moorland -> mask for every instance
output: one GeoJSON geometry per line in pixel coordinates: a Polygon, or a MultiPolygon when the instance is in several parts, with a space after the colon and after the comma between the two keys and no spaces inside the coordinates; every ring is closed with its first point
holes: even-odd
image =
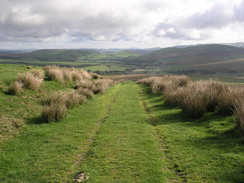
{"type": "Polygon", "coordinates": [[[3,50],[0,54],[0,165],[0,182],[141,182],[216,182],[220,183],[243,182],[244,162],[244,92],[243,88],[244,78],[244,48],[214,44],[180,47],[147,49],[141,50],[136,49],[122,50],[39,50],[28,52],[18,51],[12,52],[3,50]]]}

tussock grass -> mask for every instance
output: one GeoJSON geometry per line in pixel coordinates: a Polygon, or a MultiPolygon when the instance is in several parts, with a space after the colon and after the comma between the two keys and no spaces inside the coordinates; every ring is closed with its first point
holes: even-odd
{"type": "Polygon", "coordinates": [[[24,90],[25,89],[38,90],[42,84],[43,82],[43,78],[42,71],[36,70],[35,71],[24,73],[19,75],[17,79],[17,81],[15,81],[9,86],[8,93],[13,95],[17,95],[21,94],[24,90]]]}
{"type": "Polygon", "coordinates": [[[101,79],[101,76],[96,73],[90,72],[89,74],[92,79],[101,79]]]}
{"type": "MultiPolygon", "coordinates": [[[[88,80],[92,79],[92,74],[87,72],[87,71],[75,69],[76,68],[63,68],[56,66],[44,66],[45,74],[48,80],[53,80],[62,83],[67,82],[69,81],[74,82],[82,80],[88,80]]],[[[92,73],[95,75],[98,75],[94,73],[92,73]]],[[[99,76],[100,75],[96,76],[99,77],[99,76]]]]}
{"type": "Polygon", "coordinates": [[[107,79],[98,79],[93,81],[89,80],[81,80],[76,83],[76,87],[74,87],[78,90],[82,89],[86,89],[91,91],[95,94],[102,93],[107,89],[113,85],[115,84],[113,80],[107,79]]]}
{"type": "Polygon", "coordinates": [[[12,95],[19,95],[24,91],[23,84],[22,83],[18,81],[14,81],[10,86],[8,90],[8,93],[12,95]]]}
{"type": "Polygon", "coordinates": [[[43,81],[43,80],[36,77],[31,73],[27,72],[29,73],[26,73],[19,75],[17,80],[23,84],[23,88],[28,89],[36,90],[39,89],[39,88],[41,85],[43,81]]]}
{"type": "Polygon", "coordinates": [[[80,94],[81,94],[85,95],[87,98],[92,98],[94,94],[92,91],[86,88],[80,88],[76,91],[80,94]]]}
{"type": "Polygon", "coordinates": [[[80,80],[76,82],[76,87],[74,88],[78,89],[83,88],[84,89],[88,89],[92,91],[95,89],[95,86],[93,81],[89,80],[85,79],[87,80],[80,80]]]}
{"type": "Polygon", "coordinates": [[[49,106],[53,105],[57,105],[55,104],[60,105],[65,104],[67,100],[67,96],[66,92],[59,92],[61,91],[57,92],[54,93],[43,101],[44,106],[45,105],[49,105],[49,106]]]}
{"type": "Polygon", "coordinates": [[[36,70],[31,71],[31,73],[33,76],[42,80],[44,80],[45,74],[43,70],[38,69],[36,70]]]}
{"type": "Polygon", "coordinates": [[[114,86],[114,81],[110,79],[98,79],[100,80],[95,80],[94,83],[95,88],[93,90],[94,94],[102,93],[106,91],[105,90],[112,86],[113,84],[114,86]]]}
{"type": "MultiPolygon", "coordinates": [[[[206,112],[213,112],[217,109],[219,104],[220,96],[226,86],[222,83],[217,81],[210,80],[208,81],[202,81],[194,82],[182,88],[174,93],[178,103],[177,105],[181,107],[183,110],[185,112],[191,116],[195,118],[199,118],[200,117],[206,112]]],[[[166,99],[167,101],[167,96],[166,99]]]]}
{"type": "Polygon", "coordinates": [[[240,132],[240,134],[241,132],[243,136],[244,134],[244,101],[243,101],[239,102],[239,103],[235,105],[235,113],[234,111],[235,116],[235,120],[237,128],[240,132]]]}
{"type": "Polygon", "coordinates": [[[64,117],[65,116],[66,116],[67,109],[73,108],[77,106],[86,102],[86,96],[76,91],[72,91],[68,92],[57,92],[45,100],[44,99],[43,105],[44,103],[44,110],[42,114],[42,118],[47,122],[58,121],[64,117]],[[62,113],[60,111],[64,112],[63,113],[63,117],[60,113],[62,113]]]}
{"type": "Polygon", "coordinates": [[[43,120],[47,121],[48,122],[58,121],[62,119],[66,116],[67,112],[67,108],[66,105],[62,104],[57,105],[57,104],[55,105],[50,105],[44,106],[44,109],[42,115],[43,120]]]}
{"type": "Polygon", "coordinates": [[[46,76],[48,80],[52,80],[62,83],[64,83],[64,75],[60,68],[56,66],[46,66],[44,67],[45,75],[46,76]]]}
{"type": "Polygon", "coordinates": [[[235,88],[228,86],[227,86],[219,96],[218,101],[218,112],[222,113],[223,114],[233,114],[235,112],[236,108],[236,106],[238,106],[239,101],[240,101],[244,100],[244,90],[241,88],[235,88]]]}
{"type": "Polygon", "coordinates": [[[168,88],[176,89],[176,88],[185,86],[192,81],[190,79],[189,77],[184,75],[180,76],[176,75],[166,75],[161,77],[155,76],[143,79],[137,81],[137,83],[141,84],[145,84],[150,85],[151,89],[153,93],[157,93],[164,92],[165,89],[168,88]]]}
{"type": "Polygon", "coordinates": [[[211,94],[210,96],[207,92],[208,89],[204,83],[200,82],[192,84],[179,91],[181,92],[180,95],[182,100],[178,101],[179,103],[179,105],[185,113],[194,118],[198,118],[202,116],[207,110],[207,107],[211,98],[211,94]]]}
{"type": "Polygon", "coordinates": [[[152,77],[139,80],[137,83],[149,85],[153,93],[161,93],[166,102],[167,103],[173,106],[181,108],[184,113],[193,118],[198,118],[202,117],[205,113],[210,112],[218,112],[223,114],[236,115],[236,124],[237,128],[243,131],[242,122],[242,112],[243,108],[242,104],[244,100],[244,89],[231,87],[230,85],[218,81],[210,80],[206,81],[204,80],[195,82],[191,82],[189,78],[186,76],[167,75],[162,77],[152,77]]]}
{"type": "Polygon", "coordinates": [[[105,91],[109,87],[113,84],[113,81],[108,79],[102,80],[104,79],[97,79],[101,77],[94,73],[89,73],[83,70],[79,70],[74,68],[62,68],[55,66],[47,66],[44,68],[46,77],[50,80],[54,80],[61,83],[70,82],[75,82],[76,86],[75,87],[76,91],[66,92],[58,92],[54,94],[51,97],[44,101],[45,108],[43,114],[43,118],[47,120],[47,122],[58,121],[59,118],[52,114],[56,111],[59,111],[57,108],[65,106],[67,109],[75,107],[83,103],[85,103],[87,98],[91,98],[94,93],[100,93],[105,91]],[[95,78],[97,80],[91,80],[95,78]],[[50,110],[50,116],[48,113],[50,110]]]}
{"type": "Polygon", "coordinates": [[[70,92],[65,95],[67,95],[66,99],[67,98],[65,102],[66,102],[67,109],[68,108],[72,108],[77,106],[81,104],[86,102],[86,96],[83,95],[78,93],[79,92],[73,91],[71,92],[70,92]]]}

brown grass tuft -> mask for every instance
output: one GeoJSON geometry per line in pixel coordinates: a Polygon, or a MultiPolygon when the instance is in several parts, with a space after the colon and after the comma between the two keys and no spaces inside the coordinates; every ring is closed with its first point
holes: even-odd
{"type": "Polygon", "coordinates": [[[14,82],[10,85],[10,86],[8,90],[8,93],[12,95],[19,95],[24,91],[23,84],[21,82],[17,81],[16,81],[14,82]]]}
{"type": "Polygon", "coordinates": [[[79,92],[73,91],[66,94],[67,95],[65,103],[67,107],[68,108],[72,108],[77,106],[81,104],[86,102],[86,97],[84,95],[77,93],[79,92]]]}
{"type": "Polygon", "coordinates": [[[89,75],[90,75],[92,79],[101,79],[101,76],[100,75],[96,73],[90,72],[89,75]]]}
{"type": "Polygon", "coordinates": [[[67,107],[63,104],[59,105],[50,105],[44,106],[44,109],[42,114],[42,118],[47,122],[53,122],[58,121],[62,119],[66,116],[67,111],[67,107]]]}
{"type": "Polygon", "coordinates": [[[44,68],[47,79],[56,81],[62,83],[69,81],[74,81],[72,82],[83,80],[87,80],[91,79],[91,77],[89,73],[87,71],[75,69],[76,68],[61,68],[57,66],[45,66],[44,68]]]}
{"type": "Polygon", "coordinates": [[[161,93],[165,91],[166,89],[170,88],[171,90],[173,89],[177,89],[178,87],[182,87],[187,85],[187,84],[191,82],[190,78],[188,76],[182,75],[167,75],[163,76],[160,77],[156,76],[155,76],[143,79],[137,81],[137,83],[141,84],[145,84],[150,86],[153,93],[161,93]]]}
{"type": "Polygon", "coordinates": [[[242,102],[237,102],[239,103],[235,105],[235,110],[234,115],[235,113],[235,119],[237,130],[240,131],[241,134],[244,135],[244,101],[240,101],[242,102]]]}
{"type": "Polygon", "coordinates": [[[36,77],[33,74],[29,73],[25,73],[20,75],[19,75],[17,80],[23,84],[23,88],[28,89],[36,90],[39,89],[39,88],[41,85],[43,81],[43,80],[36,77]]]}
{"type": "Polygon", "coordinates": [[[209,111],[214,112],[218,107],[219,103],[218,101],[221,94],[226,86],[222,83],[217,81],[208,80],[210,81],[201,81],[193,82],[184,87],[176,88],[172,87],[165,90],[164,95],[165,101],[174,106],[177,106],[182,108],[184,112],[195,118],[201,117],[204,113],[205,112],[209,111]]]}
{"type": "Polygon", "coordinates": [[[76,89],[83,88],[85,88],[93,91],[95,88],[94,82],[90,80],[85,79],[87,80],[81,80],[76,82],[76,89]]]}
{"type": "Polygon", "coordinates": [[[95,88],[93,90],[94,94],[102,93],[107,89],[113,85],[114,85],[114,81],[109,79],[98,79],[100,80],[95,80],[94,82],[95,88]]]}
{"type": "Polygon", "coordinates": [[[92,98],[94,94],[92,91],[86,88],[79,88],[77,91],[78,93],[84,95],[88,98],[92,98]]]}
{"type": "Polygon", "coordinates": [[[43,70],[38,70],[40,69],[36,70],[33,70],[31,73],[33,76],[39,79],[44,80],[45,75],[43,70]]]}
{"type": "Polygon", "coordinates": [[[44,66],[45,74],[48,80],[52,80],[56,81],[60,83],[64,83],[64,77],[63,72],[59,67],[55,66],[46,66],[45,68],[44,66]]]}
{"type": "Polygon", "coordinates": [[[240,88],[235,88],[228,86],[226,86],[223,91],[218,97],[218,111],[223,114],[233,114],[235,109],[235,106],[237,106],[239,101],[244,98],[244,89],[240,88]]]}

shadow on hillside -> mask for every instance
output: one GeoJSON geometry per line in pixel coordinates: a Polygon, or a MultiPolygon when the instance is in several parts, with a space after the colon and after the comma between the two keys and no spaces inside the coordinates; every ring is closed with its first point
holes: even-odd
{"type": "Polygon", "coordinates": [[[37,125],[46,123],[48,122],[44,122],[46,121],[40,116],[40,117],[31,118],[27,120],[27,124],[32,125],[37,125]]]}

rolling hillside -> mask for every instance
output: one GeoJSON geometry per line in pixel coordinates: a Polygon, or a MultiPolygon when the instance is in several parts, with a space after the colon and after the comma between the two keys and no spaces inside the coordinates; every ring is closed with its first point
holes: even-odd
{"type": "Polygon", "coordinates": [[[93,71],[103,74],[132,74],[130,73],[139,74],[162,74],[166,73],[189,74],[228,74],[243,75],[244,71],[244,48],[232,46],[216,44],[207,44],[205,45],[196,45],[182,46],[159,49],[160,48],[144,49],[130,49],[126,50],[118,49],[95,49],[91,50],[85,49],[81,50],[69,49],[58,49],[40,50],[29,52],[18,52],[0,51],[0,63],[8,63],[32,65],[37,65],[41,66],[46,65],[50,65],[71,66],[93,71]]]}
{"type": "Polygon", "coordinates": [[[219,73],[217,72],[226,73],[244,73],[244,48],[239,48],[231,46],[222,45],[214,44],[210,44],[208,45],[203,45],[193,46],[181,48],[174,47],[162,49],[151,53],[140,56],[134,60],[135,63],[141,66],[141,68],[154,67],[166,72],[197,73],[219,73]]]}
{"type": "Polygon", "coordinates": [[[46,50],[39,50],[31,52],[24,53],[20,53],[4,52],[0,53],[0,58],[3,59],[23,60],[30,60],[49,61],[76,61],[79,57],[86,56],[86,57],[97,54],[95,51],[83,50],[72,50],[54,49],[48,49],[46,50]]]}

